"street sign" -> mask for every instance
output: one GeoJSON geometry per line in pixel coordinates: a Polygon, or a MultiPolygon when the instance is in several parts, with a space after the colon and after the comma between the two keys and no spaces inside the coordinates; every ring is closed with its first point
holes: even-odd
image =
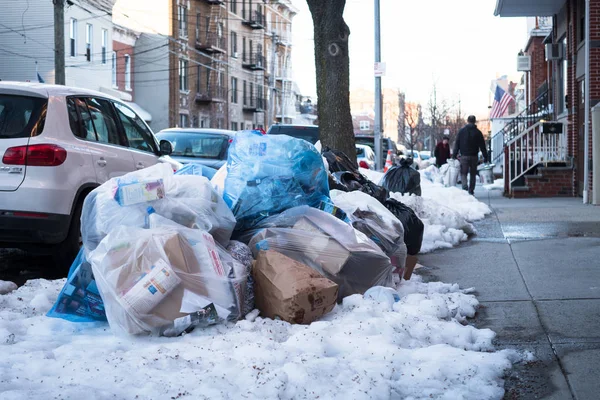
{"type": "Polygon", "coordinates": [[[386,70],[386,64],[382,62],[375,62],[374,65],[374,76],[376,77],[380,77],[385,76],[386,70]]]}

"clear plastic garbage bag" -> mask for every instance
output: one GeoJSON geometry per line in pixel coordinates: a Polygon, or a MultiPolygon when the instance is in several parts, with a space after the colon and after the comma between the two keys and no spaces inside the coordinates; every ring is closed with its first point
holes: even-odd
{"type": "Polygon", "coordinates": [[[164,225],[165,218],[152,213],[153,225],[160,225],[160,228],[144,229],[134,227],[120,226],[112,230],[89,256],[96,282],[103,299],[108,321],[112,329],[117,333],[140,334],[159,334],[177,319],[198,311],[210,304],[214,304],[221,319],[234,320],[241,318],[248,272],[244,266],[231,257],[213,238],[207,231],[164,225]]]}
{"type": "Polygon", "coordinates": [[[293,208],[261,222],[260,229],[252,238],[249,245],[255,256],[262,250],[274,250],[283,254],[316,270],[326,277],[339,285],[339,301],[348,295],[362,293],[373,286],[392,286],[392,267],[390,260],[380,248],[364,234],[330,214],[307,206],[293,208]]]}
{"type": "Polygon", "coordinates": [[[321,155],[310,142],[285,135],[262,135],[249,132],[239,132],[229,147],[226,176],[223,196],[227,204],[232,210],[238,222],[235,230],[242,231],[250,229],[263,219],[293,207],[303,205],[317,206],[322,198],[329,196],[328,177],[321,155]]]}
{"type": "Polygon", "coordinates": [[[156,213],[181,225],[207,231],[220,243],[226,247],[236,222],[234,216],[223,200],[205,177],[193,175],[174,175],[172,169],[167,164],[158,164],[151,167],[111,179],[91,192],[84,202],[82,213],[81,230],[83,243],[88,253],[94,250],[105,236],[118,226],[123,225],[141,228],[147,226],[147,209],[152,206],[156,213]]]}
{"type": "Polygon", "coordinates": [[[401,221],[382,204],[374,198],[364,193],[357,191],[353,192],[331,191],[331,196],[334,204],[345,212],[351,222],[353,227],[366,235],[378,245],[390,259],[397,271],[401,276],[404,269],[407,253],[407,248],[404,242],[404,229],[401,221]]]}
{"type": "Polygon", "coordinates": [[[446,164],[441,167],[440,172],[443,177],[442,183],[443,181],[444,186],[448,187],[452,187],[456,186],[460,172],[460,161],[455,159],[449,159],[446,164]]]}

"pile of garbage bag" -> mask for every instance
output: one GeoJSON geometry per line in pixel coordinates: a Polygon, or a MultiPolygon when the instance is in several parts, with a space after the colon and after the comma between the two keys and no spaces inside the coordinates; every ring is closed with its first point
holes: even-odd
{"type": "MultiPolygon", "coordinates": [[[[410,276],[408,259],[420,251],[424,225],[410,208],[389,197],[389,189],[368,180],[344,153],[326,148],[322,154],[309,142],[283,135],[265,135],[259,132],[243,131],[237,134],[229,149],[227,164],[215,173],[195,165],[187,165],[174,174],[169,166],[161,164],[109,180],[88,195],[83,206],[81,229],[83,247],[73,264],[66,283],[49,315],[77,322],[107,321],[116,333],[177,336],[202,327],[240,320],[257,307],[263,317],[308,324],[329,312],[346,296],[365,292],[374,287],[392,287],[399,278],[410,276]]],[[[383,180],[394,190],[398,179],[395,172],[383,180]]],[[[403,184],[407,192],[416,190],[414,186],[403,184]]]]}

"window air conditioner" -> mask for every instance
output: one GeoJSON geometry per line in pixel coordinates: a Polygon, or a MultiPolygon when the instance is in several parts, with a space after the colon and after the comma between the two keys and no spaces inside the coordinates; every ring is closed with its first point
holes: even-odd
{"type": "Polygon", "coordinates": [[[524,55],[522,56],[518,56],[517,59],[517,71],[530,71],[531,69],[531,57],[529,56],[524,55]]]}
{"type": "Polygon", "coordinates": [[[564,49],[562,43],[558,43],[554,44],[548,43],[550,44],[546,44],[545,49],[546,61],[555,60],[559,60],[563,58],[564,49]]]}
{"type": "Polygon", "coordinates": [[[239,53],[238,52],[234,52],[233,55],[234,58],[238,58],[239,57],[239,53]]]}

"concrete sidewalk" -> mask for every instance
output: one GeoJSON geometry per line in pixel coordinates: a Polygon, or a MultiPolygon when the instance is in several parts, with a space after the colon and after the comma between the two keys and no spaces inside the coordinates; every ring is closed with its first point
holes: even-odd
{"type": "Polygon", "coordinates": [[[489,191],[479,188],[476,192],[477,197],[491,206],[494,214],[475,224],[478,234],[458,248],[434,252],[420,257],[420,263],[424,265],[418,272],[427,281],[458,282],[462,288],[474,287],[481,306],[476,317],[471,323],[480,328],[490,328],[497,333],[496,348],[510,348],[532,351],[537,361],[515,366],[506,377],[506,399],[572,399],[583,400],[600,399],[600,207],[585,206],[578,198],[528,199],[505,199],[499,191],[489,191]]]}

